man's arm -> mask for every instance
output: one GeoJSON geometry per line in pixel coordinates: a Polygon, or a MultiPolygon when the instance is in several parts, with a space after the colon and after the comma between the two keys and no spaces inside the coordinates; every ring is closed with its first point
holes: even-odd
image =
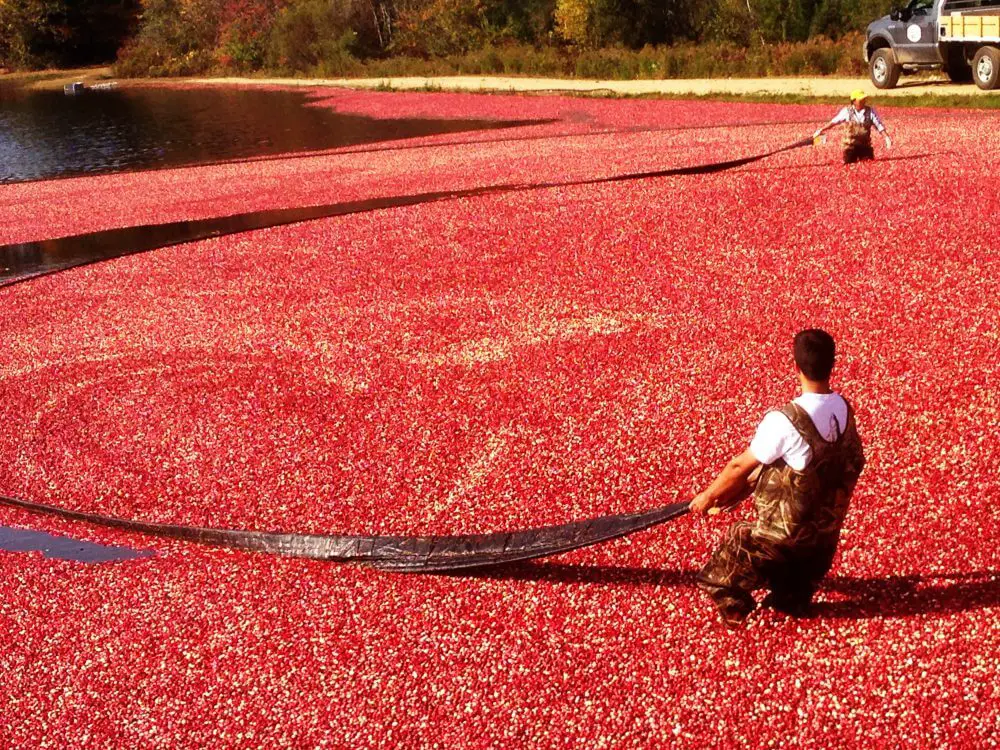
{"type": "Polygon", "coordinates": [[[706,513],[712,508],[731,504],[746,497],[756,481],[761,464],[748,448],[747,450],[730,460],[706,490],[698,494],[690,503],[691,511],[698,513],[706,513]]]}
{"type": "Polygon", "coordinates": [[[818,138],[823,133],[837,125],[847,121],[847,116],[846,109],[842,109],[830,122],[816,130],[813,135],[814,138],[818,138]]]}
{"type": "Polygon", "coordinates": [[[884,139],[887,149],[892,147],[892,141],[883,122],[881,120],[873,108],[871,110],[872,122],[876,129],[884,139]]]}

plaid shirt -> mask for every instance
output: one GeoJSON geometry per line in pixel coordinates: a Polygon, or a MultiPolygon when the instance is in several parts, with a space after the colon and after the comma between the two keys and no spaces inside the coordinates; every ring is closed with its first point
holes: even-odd
{"type": "Polygon", "coordinates": [[[846,123],[858,125],[867,129],[872,125],[881,133],[885,132],[885,127],[875,110],[871,107],[864,107],[860,111],[855,109],[853,104],[842,109],[831,121],[831,125],[846,123]]]}

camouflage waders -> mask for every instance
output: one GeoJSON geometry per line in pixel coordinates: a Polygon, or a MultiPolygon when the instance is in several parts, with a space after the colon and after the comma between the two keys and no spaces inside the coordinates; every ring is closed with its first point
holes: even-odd
{"type": "Polygon", "coordinates": [[[712,598],[727,624],[735,627],[757,606],[751,592],[764,587],[771,589],[770,602],[775,608],[795,612],[808,606],[821,579],[831,567],[851,494],[865,462],[852,410],[849,404],[847,426],[835,441],[827,441],[820,435],[808,414],[796,404],[790,403],[781,410],[811,448],[811,460],[802,471],[794,471],[782,459],[764,467],[753,494],[758,516],[755,523],[738,522],[729,528],[721,545],[699,574],[699,584],[712,598]]]}
{"type": "Polygon", "coordinates": [[[842,143],[844,150],[843,158],[846,165],[858,161],[874,159],[874,153],[871,141],[871,134],[872,122],[871,111],[869,106],[858,112],[854,109],[848,122],[848,129],[842,143]]]}

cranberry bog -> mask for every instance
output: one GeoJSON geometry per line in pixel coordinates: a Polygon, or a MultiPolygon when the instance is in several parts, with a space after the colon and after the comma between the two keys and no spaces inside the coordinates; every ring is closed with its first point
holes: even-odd
{"type": "Polygon", "coordinates": [[[802,327],[823,326],[839,341],[835,384],[855,405],[868,462],[853,500],[837,561],[807,619],[759,609],[741,631],[729,632],[692,581],[734,515],[687,517],[624,539],[540,561],[455,575],[411,575],[164,540],[1,508],[0,525],[143,553],[95,563],[17,552],[0,553],[0,743],[5,747],[537,747],[996,746],[1000,725],[1000,484],[997,227],[1000,114],[895,108],[884,113],[896,146],[872,162],[844,167],[836,143],[794,150],[720,172],[682,171],[770,152],[801,139],[833,114],[829,106],[317,91],[313,105],[370,117],[444,117],[534,122],[504,129],[187,168],[0,186],[0,243],[26,243],[103,230],[421,195],[425,198],[165,247],[28,280],[1,289],[0,494],[71,509],[162,523],[321,534],[461,534],[525,528],[640,510],[691,498],[748,441],[761,414],[794,396],[790,338],[802,327]]]}

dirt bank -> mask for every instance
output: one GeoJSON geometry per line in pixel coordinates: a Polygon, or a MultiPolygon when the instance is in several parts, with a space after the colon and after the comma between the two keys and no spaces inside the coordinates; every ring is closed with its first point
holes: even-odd
{"type": "MultiPolygon", "coordinates": [[[[219,77],[128,79],[128,85],[198,84],[229,85],[331,86],[359,89],[539,93],[590,93],[609,96],[722,97],[739,97],[786,100],[846,98],[853,89],[860,88],[877,97],[901,99],[900,104],[929,104],[983,107],[992,93],[994,100],[1000,99],[996,92],[983,91],[971,84],[955,84],[943,78],[925,77],[904,79],[898,89],[878,90],[867,79],[823,77],[730,79],[609,80],[482,76],[449,76],[445,77],[350,78],[219,77]]],[[[107,66],[74,70],[33,72],[0,75],[0,85],[7,83],[38,89],[60,89],[68,82],[98,83],[112,78],[112,70],[107,66]]]]}
{"type": "Polygon", "coordinates": [[[887,97],[987,95],[994,92],[985,92],[970,84],[954,84],[947,80],[926,78],[906,80],[896,89],[885,91],[876,89],[867,79],[814,77],[808,78],[627,80],[610,80],[456,76],[452,77],[419,77],[352,79],[238,78],[207,78],[191,80],[208,83],[269,84],[314,86],[325,85],[366,89],[385,88],[400,90],[431,89],[462,91],[521,92],[546,92],[550,91],[591,92],[625,95],[709,96],[714,95],[845,97],[854,89],[861,88],[869,93],[887,97]]]}
{"type": "Polygon", "coordinates": [[[34,89],[61,89],[65,84],[80,81],[86,84],[97,83],[109,80],[113,77],[111,68],[106,66],[75,69],[32,71],[0,74],[0,85],[6,84],[34,89]]]}

